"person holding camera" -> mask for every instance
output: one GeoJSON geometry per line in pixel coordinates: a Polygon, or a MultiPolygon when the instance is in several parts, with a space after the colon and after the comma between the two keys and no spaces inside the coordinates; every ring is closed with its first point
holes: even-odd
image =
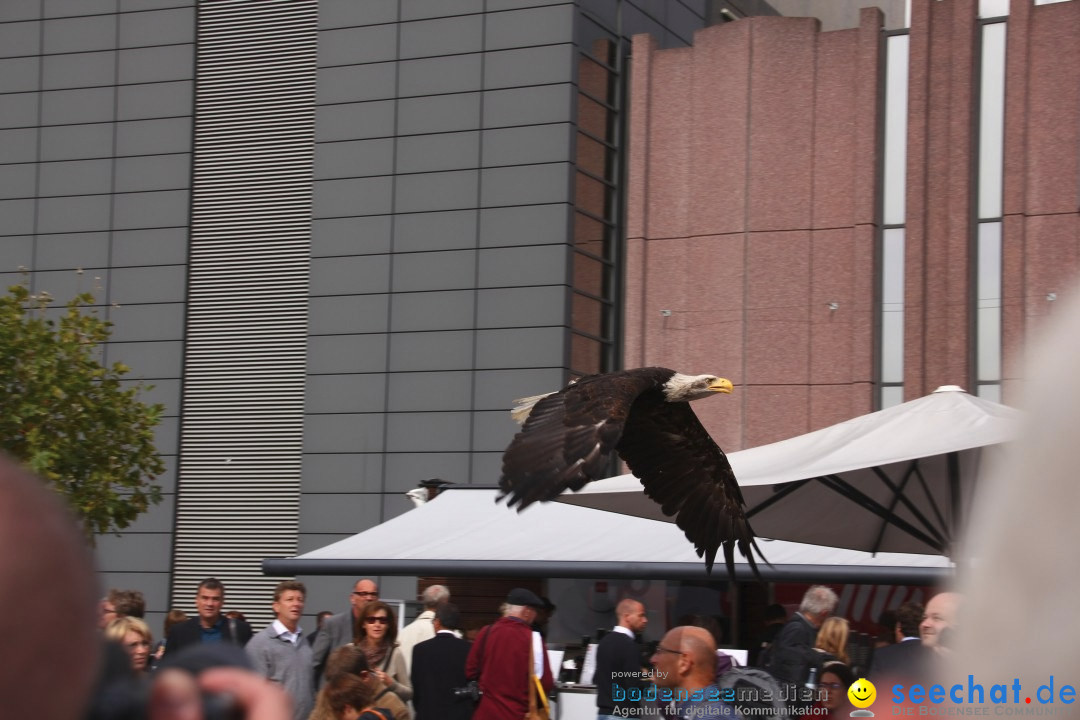
{"type": "Polygon", "coordinates": [[[554,684],[545,649],[539,634],[534,632],[531,627],[544,603],[536,594],[524,588],[513,588],[507,598],[504,616],[481,631],[473,645],[466,664],[466,677],[478,681],[481,696],[473,716],[473,720],[521,720],[530,709],[531,693],[536,692],[534,677],[539,679],[545,693],[550,692],[554,684]]]}
{"type": "Polygon", "coordinates": [[[436,607],[433,622],[436,636],[417,644],[413,649],[412,667],[413,703],[415,710],[415,720],[470,720],[473,710],[473,700],[468,697],[461,697],[454,690],[466,687],[465,667],[471,645],[453,632],[460,629],[460,612],[453,603],[444,603],[436,607]]]}

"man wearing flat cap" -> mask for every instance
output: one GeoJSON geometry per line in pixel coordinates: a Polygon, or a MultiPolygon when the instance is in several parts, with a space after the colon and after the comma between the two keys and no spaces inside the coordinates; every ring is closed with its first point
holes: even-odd
{"type": "Polygon", "coordinates": [[[482,695],[473,715],[473,720],[521,720],[529,708],[529,693],[533,691],[533,674],[540,679],[545,692],[549,692],[554,684],[545,649],[538,633],[533,632],[531,627],[544,603],[536,594],[524,588],[513,588],[506,598],[506,607],[502,618],[481,630],[471,648],[466,665],[466,676],[472,680],[478,680],[482,695]]]}

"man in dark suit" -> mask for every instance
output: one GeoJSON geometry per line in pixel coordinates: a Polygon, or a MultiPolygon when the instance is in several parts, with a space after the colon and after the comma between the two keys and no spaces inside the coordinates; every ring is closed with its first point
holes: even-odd
{"type": "Polygon", "coordinates": [[[196,599],[197,617],[174,625],[168,634],[165,651],[166,655],[174,654],[186,646],[201,643],[229,643],[243,647],[252,638],[252,631],[248,623],[241,619],[230,619],[223,616],[221,611],[225,601],[225,587],[217,578],[207,578],[198,585],[196,599]]]}
{"type": "Polygon", "coordinates": [[[313,668],[317,688],[321,688],[324,681],[325,666],[330,653],[337,648],[353,642],[355,632],[354,627],[361,610],[370,602],[379,601],[379,592],[378,585],[368,577],[357,580],[350,595],[350,609],[342,613],[332,615],[325,619],[315,635],[312,647],[313,651],[313,668]]]}
{"type": "Polygon", "coordinates": [[[874,653],[869,676],[875,682],[898,680],[899,681],[911,681],[923,679],[931,660],[931,651],[921,642],[919,628],[924,612],[924,607],[920,603],[909,602],[901,605],[896,614],[897,620],[894,631],[896,636],[895,644],[877,649],[874,653]]]}
{"type": "Polygon", "coordinates": [[[469,720],[473,711],[472,699],[455,697],[453,689],[464,687],[466,683],[465,667],[471,644],[456,635],[460,622],[460,614],[456,606],[451,603],[444,603],[436,608],[433,623],[436,633],[434,638],[421,642],[414,646],[411,667],[415,720],[469,720]]]}
{"type": "Polygon", "coordinates": [[[645,606],[638,601],[628,598],[620,601],[616,608],[617,625],[603,637],[597,647],[594,680],[597,690],[597,704],[598,718],[637,717],[644,713],[640,701],[630,699],[628,692],[631,688],[644,689],[648,684],[642,663],[641,650],[635,636],[644,631],[648,621],[645,606]]]}
{"type": "Polygon", "coordinates": [[[816,667],[822,656],[814,650],[817,633],[824,621],[832,614],[838,603],[838,597],[832,589],[821,585],[816,585],[809,588],[804,595],[799,609],[786,623],[769,649],[766,669],[779,680],[800,688],[806,681],[811,667],[816,667]]]}

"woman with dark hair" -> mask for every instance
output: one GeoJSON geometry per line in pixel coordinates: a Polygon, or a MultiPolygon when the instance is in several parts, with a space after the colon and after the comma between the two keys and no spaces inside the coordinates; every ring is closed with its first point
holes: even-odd
{"type": "Polygon", "coordinates": [[[824,664],[822,668],[818,684],[818,696],[821,707],[827,710],[826,717],[830,720],[844,718],[848,718],[853,709],[848,698],[848,688],[855,682],[856,678],[849,666],[841,662],[831,661],[824,664]]]}
{"type": "Polygon", "coordinates": [[[402,701],[410,701],[413,693],[409,676],[401,649],[396,642],[397,624],[392,609],[385,602],[373,601],[364,606],[359,615],[354,630],[354,645],[364,653],[371,671],[379,681],[397,695],[402,701]]]}
{"type": "Polygon", "coordinates": [[[335,720],[334,712],[329,702],[328,689],[338,678],[345,676],[355,676],[369,687],[370,705],[386,709],[395,720],[409,720],[412,716],[407,705],[371,672],[364,653],[354,644],[349,644],[333,651],[328,657],[325,674],[326,682],[317,695],[315,708],[308,720],[335,720]]]}

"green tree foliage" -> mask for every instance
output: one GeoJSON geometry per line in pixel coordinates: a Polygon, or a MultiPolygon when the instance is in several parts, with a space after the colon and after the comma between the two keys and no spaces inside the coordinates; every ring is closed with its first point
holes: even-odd
{"type": "Polygon", "coordinates": [[[62,308],[48,309],[53,300],[46,294],[32,295],[24,285],[16,285],[0,298],[0,447],[54,487],[68,502],[82,522],[89,540],[96,533],[114,532],[131,524],[139,515],[161,499],[160,488],[151,481],[165,470],[154,444],[153,428],[160,422],[163,406],[144,404],[137,399],[142,386],[124,387],[120,380],[130,369],[117,362],[106,368],[100,363],[100,345],[108,339],[112,325],[85,308],[95,302],[90,294],[80,294],[62,308]]]}

